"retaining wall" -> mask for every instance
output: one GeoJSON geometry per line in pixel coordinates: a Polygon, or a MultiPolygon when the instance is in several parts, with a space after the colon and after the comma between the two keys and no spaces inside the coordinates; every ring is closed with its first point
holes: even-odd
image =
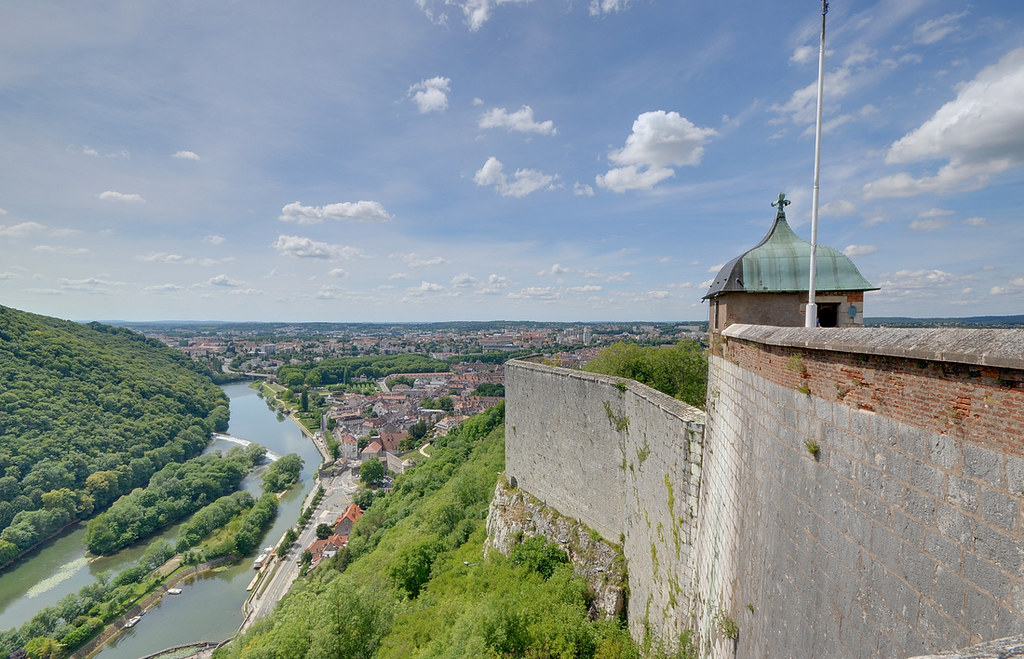
{"type": "Polygon", "coordinates": [[[506,476],[509,481],[569,517],[575,517],[613,543],[621,543],[629,570],[630,597],[627,616],[634,638],[675,639],[689,624],[692,540],[696,515],[704,415],[701,411],[634,381],[511,360],[505,367],[506,407],[506,476]]]}
{"type": "Polygon", "coordinates": [[[935,653],[1024,632],[1024,332],[1004,330],[803,329],[735,325],[714,336],[710,361],[706,431],[701,439],[702,413],[635,383],[515,361],[507,366],[506,456],[508,475],[527,491],[624,546],[629,572],[629,623],[635,639],[650,634],[671,646],[683,628],[696,630],[704,656],[893,657],[935,653]]]}

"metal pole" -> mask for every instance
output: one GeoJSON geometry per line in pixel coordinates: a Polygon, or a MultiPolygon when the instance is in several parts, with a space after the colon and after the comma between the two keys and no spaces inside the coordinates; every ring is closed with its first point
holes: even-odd
{"type": "Polygon", "coordinates": [[[821,29],[818,74],[815,150],[814,161],[814,175],[812,197],[811,222],[811,242],[808,303],[806,307],[805,320],[805,327],[815,327],[817,323],[816,284],[816,259],[820,174],[820,154],[822,127],[822,113],[824,78],[825,36],[825,29],[826,15],[829,8],[828,0],[822,0],[821,29]]]}

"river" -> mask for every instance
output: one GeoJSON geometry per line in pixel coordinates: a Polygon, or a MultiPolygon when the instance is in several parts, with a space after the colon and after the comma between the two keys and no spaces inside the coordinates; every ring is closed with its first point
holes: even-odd
{"type": "MultiPolygon", "coordinates": [[[[247,595],[245,588],[253,575],[250,560],[244,560],[239,564],[179,585],[183,590],[182,595],[166,597],[145,615],[139,624],[121,634],[96,656],[106,659],[135,659],[171,646],[202,640],[223,640],[235,633],[242,620],[241,606],[247,595]]],[[[90,583],[102,572],[115,573],[138,560],[149,543],[158,540],[176,541],[178,525],[172,526],[153,538],[108,557],[88,560],[84,547],[85,525],[80,524],[0,576],[0,628],[16,627],[27,621],[41,609],[90,583]]],[[[232,436],[260,444],[278,456],[296,452],[304,461],[301,485],[288,492],[281,501],[277,516],[262,545],[274,544],[299,515],[303,499],[313,486],[313,476],[321,458],[313,444],[292,421],[277,416],[247,383],[232,383],[222,387],[230,400],[231,417],[228,432],[232,436]]],[[[258,497],[260,484],[258,473],[245,478],[243,486],[258,497]]],[[[207,450],[229,449],[236,443],[216,438],[207,450]]]]}

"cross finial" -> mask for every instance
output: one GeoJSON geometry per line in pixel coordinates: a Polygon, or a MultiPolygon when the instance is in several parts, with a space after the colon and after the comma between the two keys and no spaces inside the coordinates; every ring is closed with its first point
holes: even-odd
{"type": "Polygon", "coordinates": [[[771,206],[778,207],[777,215],[777,219],[785,219],[785,206],[791,204],[791,201],[785,198],[785,193],[780,193],[777,201],[771,203],[771,206]]]}

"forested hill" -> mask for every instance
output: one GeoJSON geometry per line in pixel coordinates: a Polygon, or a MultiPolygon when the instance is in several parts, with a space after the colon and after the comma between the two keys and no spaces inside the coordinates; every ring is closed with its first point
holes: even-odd
{"type": "Polygon", "coordinates": [[[196,371],[188,357],[132,331],[94,323],[84,325],[0,307],[0,566],[6,563],[75,518],[86,518],[106,508],[119,496],[147,483],[152,474],[168,463],[184,461],[202,451],[212,430],[226,430],[229,415],[226,396],[209,378],[196,371]]]}

